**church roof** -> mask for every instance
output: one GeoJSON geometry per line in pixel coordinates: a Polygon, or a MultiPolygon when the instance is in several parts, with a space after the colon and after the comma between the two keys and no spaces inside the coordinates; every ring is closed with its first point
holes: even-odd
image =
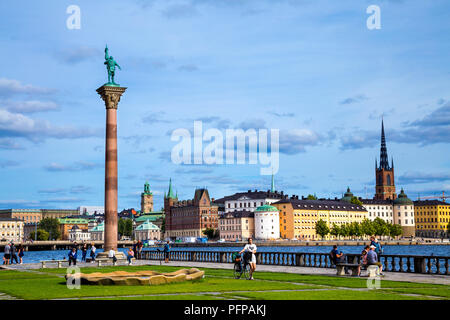
{"type": "Polygon", "coordinates": [[[278,212],[278,209],[276,207],[269,205],[262,205],[264,206],[257,207],[255,210],[255,212],[278,212]]]}
{"type": "Polygon", "coordinates": [[[159,228],[147,219],[146,221],[137,227],[136,228],[135,230],[137,231],[152,230],[159,230],[159,228]]]}
{"type": "Polygon", "coordinates": [[[400,193],[397,198],[397,199],[394,200],[394,205],[412,205],[414,204],[413,201],[410,200],[404,192],[403,188],[402,188],[400,193]]]}

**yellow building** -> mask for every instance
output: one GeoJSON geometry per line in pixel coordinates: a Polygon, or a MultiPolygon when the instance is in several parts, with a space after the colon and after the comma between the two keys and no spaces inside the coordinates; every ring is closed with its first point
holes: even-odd
{"type": "Polygon", "coordinates": [[[271,204],[279,210],[280,218],[280,234],[281,238],[288,239],[311,240],[322,239],[316,233],[315,226],[317,221],[324,220],[330,229],[333,224],[339,225],[348,224],[354,222],[361,222],[367,217],[368,213],[364,207],[346,202],[334,200],[299,200],[296,196],[288,199],[284,199],[280,201],[271,204]]]}
{"type": "Polygon", "coordinates": [[[447,231],[447,227],[450,220],[450,204],[442,201],[433,200],[414,201],[414,211],[416,222],[416,236],[421,237],[439,237],[444,236],[447,231]]]}

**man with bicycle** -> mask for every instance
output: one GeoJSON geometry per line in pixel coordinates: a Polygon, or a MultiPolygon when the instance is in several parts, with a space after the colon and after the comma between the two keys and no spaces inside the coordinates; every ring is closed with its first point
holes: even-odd
{"type": "Polygon", "coordinates": [[[248,280],[254,280],[253,277],[253,272],[255,271],[256,267],[256,252],[257,248],[255,244],[252,243],[252,238],[248,238],[248,244],[246,244],[244,248],[240,252],[241,255],[244,251],[244,261],[250,265],[250,279],[248,280]]]}

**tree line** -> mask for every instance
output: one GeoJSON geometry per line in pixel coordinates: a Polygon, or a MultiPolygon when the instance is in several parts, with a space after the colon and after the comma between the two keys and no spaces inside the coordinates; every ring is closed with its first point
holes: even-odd
{"type": "Polygon", "coordinates": [[[395,224],[391,224],[387,222],[380,218],[377,218],[372,221],[365,218],[362,222],[354,222],[341,225],[333,224],[330,229],[326,222],[321,219],[316,222],[316,234],[320,235],[323,239],[325,236],[330,235],[337,237],[335,238],[346,237],[358,238],[357,237],[376,235],[379,236],[388,236],[394,238],[403,234],[402,229],[400,225],[395,224]]]}

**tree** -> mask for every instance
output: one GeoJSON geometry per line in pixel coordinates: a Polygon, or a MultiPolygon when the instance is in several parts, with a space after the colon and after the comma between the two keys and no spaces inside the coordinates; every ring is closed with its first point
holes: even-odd
{"type": "Polygon", "coordinates": [[[326,235],[330,233],[330,229],[328,227],[325,221],[321,219],[320,220],[316,222],[316,227],[315,225],[316,233],[316,234],[320,235],[322,239],[323,241],[323,239],[326,235]]]}
{"type": "Polygon", "coordinates": [[[447,232],[450,236],[450,221],[447,225],[447,232]]]}
{"type": "Polygon", "coordinates": [[[125,234],[125,226],[124,219],[120,218],[118,221],[118,231],[119,237],[120,237],[125,234]]]}
{"type": "MultiPolygon", "coordinates": [[[[41,241],[45,241],[49,239],[49,233],[46,231],[42,229],[37,229],[37,235],[36,239],[41,241]]],[[[35,231],[32,231],[30,234],[30,238],[34,240],[35,238],[35,231]]]]}
{"type": "Polygon", "coordinates": [[[370,236],[374,234],[375,234],[375,229],[372,221],[368,220],[369,219],[364,219],[361,223],[360,230],[362,235],[365,235],[370,236]]]}
{"type": "Polygon", "coordinates": [[[207,239],[214,239],[214,238],[216,234],[215,229],[211,228],[208,228],[204,230],[203,233],[205,235],[209,238],[207,239]]]}
{"type": "Polygon", "coordinates": [[[380,236],[389,235],[389,228],[387,223],[382,219],[378,217],[373,221],[374,230],[374,234],[380,236]]]}
{"type": "Polygon", "coordinates": [[[396,224],[390,224],[388,225],[389,229],[389,235],[394,238],[398,236],[402,235],[403,231],[400,225],[396,224]]]}
{"type": "Polygon", "coordinates": [[[122,218],[120,218],[118,222],[118,232],[120,237],[123,236],[131,236],[132,234],[133,228],[133,224],[132,219],[122,218]]]}
{"type": "Polygon", "coordinates": [[[340,227],[340,226],[334,223],[333,224],[331,230],[330,229],[330,234],[336,237],[337,238],[338,238],[341,232],[340,227]]]}
{"type": "Polygon", "coordinates": [[[61,237],[61,233],[59,227],[59,223],[58,219],[54,218],[43,218],[39,223],[39,229],[46,231],[51,238],[50,240],[54,239],[58,239],[61,237]]]}
{"type": "Polygon", "coordinates": [[[350,202],[353,204],[355,204],[361,206],[363,205],[361,201],[355,196],[352,197],[350,202]]]}
{"type": "Polygon", "coordinates": [[[349,235],[353,237],[359,237],[361,234],[361,224],[355,221],[349,225],[349,235]]]}
{"type": "Polygon", "coordinates": [[[350,225],[348,224],[343,224],[340,228],[340,232],[339,234],[344,237],[346,237],[350,236],[351,231],[350,229],[350,225]]]}
{"type": "Polygon", "coordinates": [[[317,200],[317,197],[314,195],[310,194],[307,196],[307,200],[317,200]]]}

